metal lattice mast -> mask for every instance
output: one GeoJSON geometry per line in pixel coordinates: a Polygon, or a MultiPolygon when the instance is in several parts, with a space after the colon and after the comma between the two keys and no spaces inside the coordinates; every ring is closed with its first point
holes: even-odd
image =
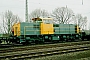
{"type": "Polygon", "coordinates": [[[82,6],[83,4],[83,0],[82,1],[82,6]]]}
{"type": "Polygon", "coordinates": [[[26,10],[25,17],[26,15],[25,22],[28,22],[28,1],[26,0],[26,10]]]}

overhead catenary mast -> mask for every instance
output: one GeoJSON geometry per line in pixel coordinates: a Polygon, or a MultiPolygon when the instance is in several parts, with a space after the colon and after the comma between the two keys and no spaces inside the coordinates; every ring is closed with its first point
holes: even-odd
{"type": "Polygon", "coordinates": [[[26,10],[25,17],[25,22],[28,22],[28,0],[26,0],[26,4],[25,2],[26,6],[26,10]]]}
{"type": "Polygon", "coordinates": [[[83,4],[83,0],[82,1],[82,6],[83,4]]]}

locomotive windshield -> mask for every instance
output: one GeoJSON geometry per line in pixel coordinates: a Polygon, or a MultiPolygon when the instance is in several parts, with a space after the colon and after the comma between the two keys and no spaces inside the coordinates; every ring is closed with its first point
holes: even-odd
{"type": "Polygon", "coordinates": [[[53,20],[50,18],[45,18],[47,19],[43,19],[43,23],[49,24],[53,23],[53,20]]]}
{"type": "Polygon", "coordinates": [[[53,23],[52,20],[43,20],[44,23],[53,23]]]}

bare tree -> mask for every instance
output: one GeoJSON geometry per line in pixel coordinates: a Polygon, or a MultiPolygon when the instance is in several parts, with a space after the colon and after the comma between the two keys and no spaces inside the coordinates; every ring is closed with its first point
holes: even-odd
{"type": "Polygon", "coordinates": [[[0,34],[4,33],[3,32],[1,25],[0,28],[0,34]]]}
{"type": "Polygon", "coordinates": [[[83,20],[83,25],[82,27],[85,31],[87,27],[86,28],[87,24],[87,17],[84,17],[83,20]]]}
{"type": "Polygon", "coordinates": [[[36,9],[30,13],[29,16],[29,22],[30,20],[30,23],[32,18],[43,17],[48,17],[49,15],[49,14],[46,10],[36,9]]]}
{"type": "Polygon", "coordinates": [[[57,20],[57,23],[61,23],[66,24],[70,23],[72,18],[72,15],[74,15],[73,11],[70,9],[66,7],[62,7],[60,8],[56,8],[52,13],[52,17],[54,17],[56,23],[57,20]]]}
{"type": "Polygon", "coordinates": [[[3,22],[3,27],[4,33],[10,34],[11,33],[11,29],[14,23],[19,22],[20,22],[20,18],[16,15],[15,15],[10,11],[9,10],[4,13],[2,18],[3,22]]]}
{"type": "Polygon", "coordinates": [[[83,17],[81,14],[77,14],[75,17],[75,22],[76,20],[75,24],[77,24],[81,29],[85,30],[87,25],[87,17],[83,17]]]}

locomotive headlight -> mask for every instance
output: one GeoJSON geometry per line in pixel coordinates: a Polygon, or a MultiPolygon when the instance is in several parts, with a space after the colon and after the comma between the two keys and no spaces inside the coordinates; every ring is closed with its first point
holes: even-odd
{"type": "Polygon", "coordinates": [[[58,37],[59,39],[59,36],[58,37]]]}

